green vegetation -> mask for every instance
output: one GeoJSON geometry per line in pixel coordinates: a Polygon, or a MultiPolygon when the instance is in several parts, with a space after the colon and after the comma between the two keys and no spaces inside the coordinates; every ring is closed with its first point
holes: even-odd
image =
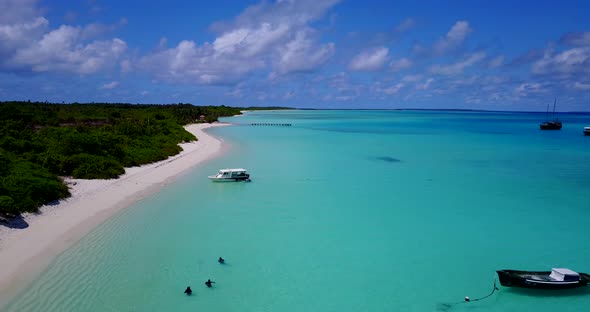
{"type": "Polygon", "coordinates": [[[181,151],[178,143],[197,140],[181,126],[196,121],[203,115],[206,122],[216,121],[220,117],[240,114],[240,109],[223,106],[194,106],[189,104],[163,105],[101,104],[60,104],[17,102],[0,102],[0,215],[17,215],[23,212],[34,212],[40,206],[70,195],[67,187],[59,177],[64,176],[87,179],[105,179],[116,178],[125,172],[124,167],[135,166],[162,160],[181,151]]]}

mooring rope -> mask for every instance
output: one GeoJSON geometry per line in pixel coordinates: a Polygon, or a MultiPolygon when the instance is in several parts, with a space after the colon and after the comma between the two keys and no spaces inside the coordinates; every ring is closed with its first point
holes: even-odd
{"type": "Polygon", "coordinates": [[[496,290],[499,290],[497,286],[496,285],[496,277],[494,280],[493,288],[491,292],[487,295],[483,297],[475,299],[468,300],[470,299],[467,296],[466,299],[464,302],[477,301],[479,301],[487,298],[493,295],[496,290]]]}
{"type": "Polygon", "coordinates": [[[442,311],[447,311],[449,310],[456,305],[466,303],[480,301],[489,297],[493,295],[498,288],[496,285],[496,278],[494,278],[493,288],[491,292],[487,295],[483,297],[474,299],[470,299],[467,295],[463,301],[452,303],[443,303],[439,304],[437,310],[442,311]]]}

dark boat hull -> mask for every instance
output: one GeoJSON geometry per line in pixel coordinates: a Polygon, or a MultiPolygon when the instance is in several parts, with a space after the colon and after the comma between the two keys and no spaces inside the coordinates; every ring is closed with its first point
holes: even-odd
{"type": "Polygon", "coordinates": [[[590,136],[590,130],[586,131],[585,129],[584,132],[583,132],[585,136],[590,136]]]}
{"type": "Polygon", "coordinates": [[[209,178],[214,182],[243,182],[241,181],[249,182],[251,181],[248,175],[246,177],[220,178],[209,178]]]}
{"type": "Polygon", "coordinates": [[[560,122],[545,122],[541,124],[540,125],[540,129],[543,130],[561,130],[562,126],[562,123],[560,122]]]}
{"type": "Polygon", "coordinates": [[[532,271],[501,270],[500,270],[497,272],[501,285],[507,287],[519,287],[535,289],[568,289],[586,286],[590,280],[590,275],[584,273],[580,273],[580,280],[578,281],[563,282],[555,281],[543,280],[543,277],[548,277],[551,272],[547,271],[538,272],[532,271]],[[542,277],[540,278],[534,278],[536,277],[542,277]]]}
{"type": "Polygon", "coordinates": [[[250,180],[249,177],[238,177],[240,178],[235,178],[227,179],[235,182],[245,181],[249,181],[250,180]]]}
{"type": "Polygon", "coordinates": [[[233,177],[217,178],[213,176],[211,176],[208,178],[214,182],[241,182],[243,181],[248,182],[252,181],[250,179],[250,175],[248,174],[244,174],[246,175],[242,175],[233,177]]]}

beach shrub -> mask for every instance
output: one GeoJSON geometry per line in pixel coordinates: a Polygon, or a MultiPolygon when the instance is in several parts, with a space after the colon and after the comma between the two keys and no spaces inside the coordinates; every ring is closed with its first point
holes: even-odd
{"type": "Polygon", "coordinates": [[[9,215],[14,214],[18,214],[19,212],[16,207],[14,201],[10,196],[9,196],[4,195],[0,196],[0,214],[9,215]]]}
{"type": "Polygon", "coordinates": [[[11,167],[12,162],[9,158],[7,154],[1,148],[0,151],[0,177],[6,176],[8,173],[11,167]]]}
{"type": "Polygon", "coordinates": [[[0,177],[0,196],[5,196],[2,206],[3,207],[1,212],[14,214],[22,212],[36,212],[39,206],[64,198],[70,195],[67,187],[60,178],[49,172],[44,168],[26,160],[13,158],[10,165],[10,169],[4,175],[0,177]]]}
{"type": "Polygon", "coordinates": [[[75,155],[69,158],[66,163],[67,170],[71,170],[71,174],[74,178],[83,179],[108,179],[117,178],[119,175],[124,174],[125,170],[123,166],[118,161],[100,156],[82,153],[82,154],[75,155]]]}
{"type": "Polygon", "coordinates": [[[44,152],[46,153],[36,155],[38,158],[34,162],[39,164],[45,168],[50,172],[57,175],[64,176],[68,175],[65,170],[65,164],[68,157],[61,154],[48,152],[44,152]]]}

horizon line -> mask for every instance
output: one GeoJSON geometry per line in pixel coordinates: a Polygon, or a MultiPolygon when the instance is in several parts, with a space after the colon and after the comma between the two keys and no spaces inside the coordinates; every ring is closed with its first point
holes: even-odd
{"type": "MultiPolygon", "coordinates": [[[[262,108],[260,109],[268,108],[268,110],[286,109],[299,110],[348,110],[371,111],[373,110],[392,111],[413,110],[418,111],[446,111],[469,112],[486,112],[509,113],[547,113],[543,111],[504,110],[473,109],[463,108],[321,108],[299,107],[277,106],[231,106],[223,104],[219,105],[199,105],[187,102],[169,103],[150,103],[98,102],[75,102],[64,103],[44,101],[10,100],[1,100],[0,104],[11,103],[44,104],[71,105],[71,104],[110,105],[179,105],[206,106],[221,106],[235,108],[240,108],[244,110],[262,108]]],[[[586,111],[557,111],[554,113],[590,114],[590,110],[586,111]]]]}

